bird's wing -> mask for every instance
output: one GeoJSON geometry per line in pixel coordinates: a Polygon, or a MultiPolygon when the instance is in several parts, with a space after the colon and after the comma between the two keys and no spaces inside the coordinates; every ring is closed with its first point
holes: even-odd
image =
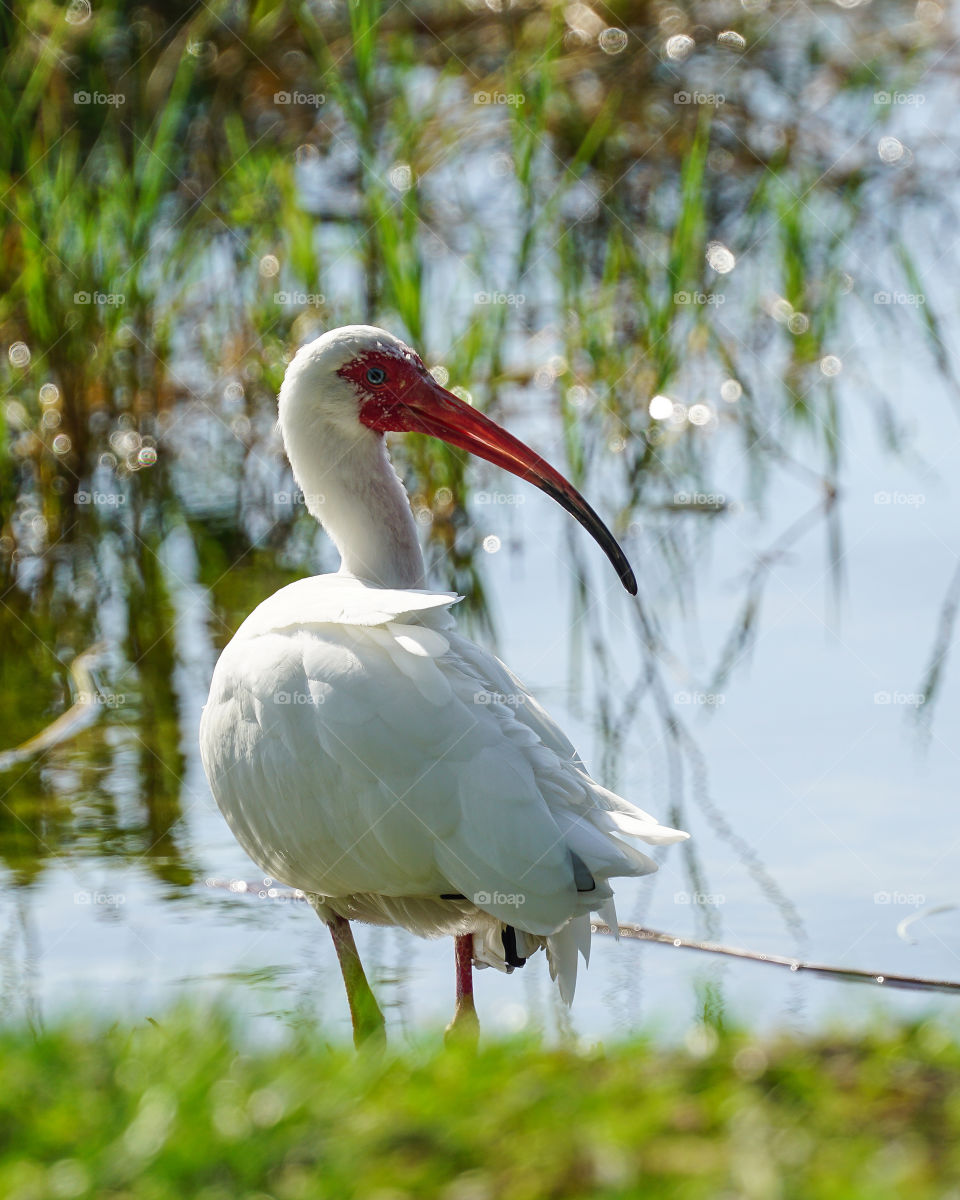
{"type": "Polygon", "coordinates": [[[593,814],[611,810],[598,802],[592,781],[551,732],[546,742],[536,725],[519,717],[530,697],[513,704],[489,689],[508,677],[499,663],[458,636],[421,623],[424,615],[446,608],[454,597],[406,592],[360,597],[368,606],[362,623],[341,579],[334,598],[324,597],[320,579],[293,598],[286,588],[252,614],[218,662],[201,730],[202,757],[216,797],[241,845],[272,875],[304,890],[332,897],[370,892],[398,896],[462,894],[490,913],[530,933],[548,934],[609,898],[608,877],[647,873],[656,864],[596,824],[593,814]],[[326,615],[334,605],[351,610],[352,622],[330,620],[326,615]],[[594,877],[594,893],[583,892],[585,870],[594,877]]]}
{"type": "Polygon", "coordinates": [[[605,788],[590,777],[581,757],[568,737],[513,672],[492,654],[459,635],[450,634],[450,640],[457,653],[485,680],[491,694],[501,696],[512,702],[516,719],[530,728],[547,748],[553,751],[559,761],[573,771],[585,790],[587,798],[585,810],[602,829],[636,836],[654,845],[665,845],[688,839],[688,834],[659,825],[658,820],[629,801],[605,788]]]}
{"type": "Polygon", "coordinates": [[[463,598],[453,593],[439,593],[422,590],[377,588],[348,575],[330,574],[300,579],[280,589],[251,612],[235,635],[243,639],[265,632],[275,632],[305,624],[333,624],[374,626],[416,615],[422,618],[442,617],[444,625],[452,625],[452,617],[445,611],[463,598]]]}

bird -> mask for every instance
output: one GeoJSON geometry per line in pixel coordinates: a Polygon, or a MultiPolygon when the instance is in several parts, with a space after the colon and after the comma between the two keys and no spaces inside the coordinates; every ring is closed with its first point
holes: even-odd
{"type": "Polygon", "coordinates": [[[339,571],[295,580],[259,604],[241,624],[216,663],[200,725],[200,757],[216,803],[241,847],[268,876],[302,892],[330,931],[344,982],[356,1046],[385,1040],[385,1022],[357,951],[351,922],[396,926],[426,938],[454,937],[455,1009],[445,1037],[477,1040],[473,968],[492,967],[510,974],[542,949],[565,1004],[573,1001],[579,958],[589,962],[592,912],[618,928],[611,879],[654,873],[658,863],[631,843],[668,845],[688,838],[594,781],[570,741],[520,680],[490,652],[458,632],[453,611],[459,595],[430,589],[409,498],[389,456],[386,433],[424,433],[474,454],[543,490],[579,521],[607,554],[628,594],[637,594],[637,581],[624,553],[602,520],[570,483],[533,450],[437,381],[411,346],[381,328],[353,324],[331,330],[299,348],[286,368],[278,398],[279,432],[304,503],[340,551],[339,571]]]}

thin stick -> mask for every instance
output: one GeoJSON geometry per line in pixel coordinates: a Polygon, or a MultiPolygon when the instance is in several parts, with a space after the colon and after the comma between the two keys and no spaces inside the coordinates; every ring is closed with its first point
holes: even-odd
{"type": "MultiPolygon", "coordinates": [[[[643,941],[742,959],[769,965],[787,968],[792,972],[807,972],[845,982],[859,982],[893,988],[927,991],[936,991],[954,994],[960,993],[960,981],[938,980],[894,973],[879,972],[807,962],[798,959],[685,938],[633,924],[621,923],[618,927],[620,936],[626,939],[643,941]]],[[[604,922],[596,920],[591,923],[592,932],[612,936],[613,930],[604,922]]]]}
{"type": "MultiPolygon", "coordinates": [[[[960,981],[940,980],[896,973],[878,972],[804,961],[799,959],[686,938],[634,924],[622,923],[618,926],[620,938],[652,943],[730,957],[788,969],[792,972],[805,972],[843,982],[866,983],[887,988],[960,994],[960,981]]],[[[287,899],[304,899],[303,894],[290,889],[274,886],[273,881],[253,882],[207,879],[206,886],[224,888],[235,893],[253,893],[263,897],[287,899]]],[[[596,934],[613,936],[613,931],[607,923],[595,918],[590,925],[596,934]]]]}

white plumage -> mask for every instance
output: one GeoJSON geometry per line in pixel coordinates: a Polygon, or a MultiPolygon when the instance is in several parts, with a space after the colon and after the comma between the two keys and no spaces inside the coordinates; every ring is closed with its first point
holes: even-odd
{"type": "Polygon", "coordinates": [[[685,838],[591,780],[572,745],[531,695],[500,661],[457,633],[449,607],[458,599],[450,594],[375,589],[355,579],[332,575],[299,580],[265,601],[244,622],[217,664],[201,728],[203,763],[231,829],[251,858],[269,875],[315,896],[344,918],[399,925],[425,937],[475,932],[475,957],[503,968],[502,924],[534,936],[517,949],[523,958],[545,940],[565,1000],[572,999],[576,977],[575,946],[588,956],[590,911],[599,911],[615,926],[609,878],[652,873],[657,864],[617,836],[626,832],[657,846],[685,838]],[[595,890],[578,893],[571,852],[579,857],[596,883],[595,890]],[[464,901],[439,898],[460,893],[464,901]]]}
{"type": "Polygon", "coordinates": [[[404,415],[386,428],[411,428],[409,411],[426,412],[440,391],[411,350],[382,331],[350,326],[303,348],[289,368],[280,399],[281,425],[293,467],[310,506],[339,544],[345,562],[340,574],[301,579],[268,598],[246,619],[218,661],[200,728],[203,763],[215,797],[239,843],[267,874],[307,893],[321,917],[399,925],[421,936],[472,934],[474,963],[505,968],[504,930],[514,930],[520,960],[544,946],[564,1000],[573,999],[579,954],[589,956],[591,911],[616,925],[610,879],[656,871],[656,863],[622,838],[626,835],[659,846],[686,838],[593,781],[570,742],[527,690],[494,656],[458,634],[450,608],[459,598],[422,589],[423,565],[407,500],[383,448],[382,424],[372,426],[353,363],[377,380],[385,362],[404,415]]]}

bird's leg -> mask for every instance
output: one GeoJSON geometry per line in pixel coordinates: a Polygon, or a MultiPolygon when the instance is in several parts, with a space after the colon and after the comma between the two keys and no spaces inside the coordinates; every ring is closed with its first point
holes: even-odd
{"type": "Polygon", "coordinates": [[[469,933],[455,936],[456,987],[456,1007],[453,1019],[446,1029],[445,1041],[449,1044],[455,1041],[475,1046],[479,1035],[479,1025],[474,1003],[473,988],[473,933],[469,933]]]}
{"type": "Polygon", "coordinates": [[[355,1046],[359,1048],[364,1042],[385,1042],[385,1020],[365,975],[349,921],[337,914],[325,918],[333,940],[345,985],[352,1021],[355,1046]]]}

